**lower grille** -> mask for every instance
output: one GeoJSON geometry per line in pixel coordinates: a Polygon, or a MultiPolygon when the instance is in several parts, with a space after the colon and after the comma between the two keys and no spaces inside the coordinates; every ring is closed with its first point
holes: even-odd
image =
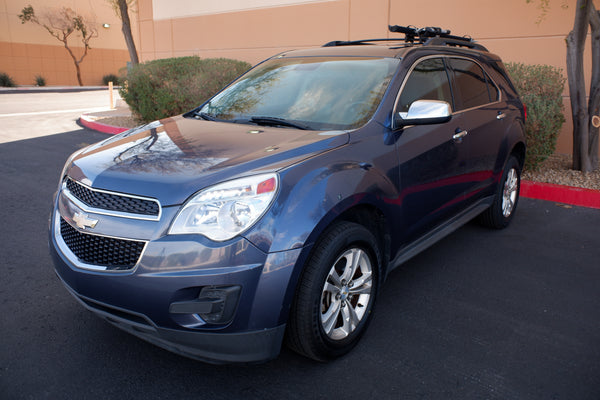
{"type": "Polygon", "coordinates": [[[106,267],[107,270],[127,270],[133,268],[137,263],[145,245],[145,242],[141,241],[118,239],[88,234],[83,233],[78,231],[74,228],[61,217],[60,220],[60,230],[62,238],[69,249],[83,262],[88,264],[106,267]]]}

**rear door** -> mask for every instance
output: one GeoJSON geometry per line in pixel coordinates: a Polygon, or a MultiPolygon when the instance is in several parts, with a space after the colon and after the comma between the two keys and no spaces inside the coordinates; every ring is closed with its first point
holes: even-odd
{"type": "Polygon", "coordinates": [[[461,128],[464,133],[463,143],[469,155],[465,170],[464,181],[468,182],[465,187],[465,200],[467,204],[472,204],[483,197],[493,194],[494,187],[494,171],[503,166],[496,166],[506,127],[505,115],[506,105],[501,102],[500,93],[495,84],[476,61],[465,58],[453,57],[446,59],[451,68],[453,79],[453,87],[457,117],[461,120],[461,128]]]}

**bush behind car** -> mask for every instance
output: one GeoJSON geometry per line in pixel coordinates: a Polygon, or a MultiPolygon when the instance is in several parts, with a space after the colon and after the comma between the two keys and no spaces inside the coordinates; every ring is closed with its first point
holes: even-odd
{"type": "Polygon", "coordinates": [[[562,74],[562,69],[547,65],[529,65],[521,63],[507,63],[506,67],[523,102],[527,107],[527,118],[525,126],[527,141],[527,157],[525,163],[525,169],[537,170],[542,162],[555,152],[557,139],[564,121],[564,105],[562,97],[565,82],[565,78],[562,74]]]}
{"type": "Polygon", "coordinates": [[[224,86],[250,68],[251,64],[241,61],[223,58],[211,59],[202,59],[196,56],[188,56],[155,60],[133,66],[128,72],[120,91],[120,95],[129,106],[137,118],[145,123],[183,113],[201,104],[213,95],[224,86]]]}

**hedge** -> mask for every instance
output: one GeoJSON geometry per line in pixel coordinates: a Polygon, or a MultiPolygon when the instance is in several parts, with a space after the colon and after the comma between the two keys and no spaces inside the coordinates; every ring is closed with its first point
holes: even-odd
{"type": "Polygon", "coordinates": [[[223,58],[215,59],[202,59],[195,56],[154,60],[133,66],[127,73],[120,90],[120,95],[129,106],[137,118],[144,122],[147,122],[183,113],[203,103],[228,83],[249,69],[251,65],[245,62],[223,58]]]}
{"type": "Polygon", "coordinates": [[[527,108],[527,120],[525,126],[527,138],[527,154],[525,167],[534,170],[538,169],[541,163],[555,152],[557,139],[564,121],[564,105],[562,96],[565,80],[561,69],[547,65],[528,65],[520,63],[508,63],[506,66],[523,102],[527,108]]]}

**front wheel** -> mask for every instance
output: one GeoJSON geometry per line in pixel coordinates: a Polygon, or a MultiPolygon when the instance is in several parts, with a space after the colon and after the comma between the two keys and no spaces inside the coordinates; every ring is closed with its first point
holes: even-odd
{"type": "Polygon", "coordinates": [[[370,231],[361,225],[348,222],[339,222],[326,231],[317,244],[304,269],[288,323],[287,343],[293,350],[312,359],[323,361],[335,358],[347,353],[355,346],[366,329],[371,317],[378,287],[379,265],[380,256],[376,239],[370,231]]]}
{"type": "Polygon", "coordinates": [[[501,184],[498,189],[492,204],[489,208],[480,215],[479,221],[484,225],[491,228],[502,229],[508,226],[516,210],[520,193],[520,173],[521,171],[520,164],[514,156],[510,156],[505,166],[501,180],[501,184]]]}

